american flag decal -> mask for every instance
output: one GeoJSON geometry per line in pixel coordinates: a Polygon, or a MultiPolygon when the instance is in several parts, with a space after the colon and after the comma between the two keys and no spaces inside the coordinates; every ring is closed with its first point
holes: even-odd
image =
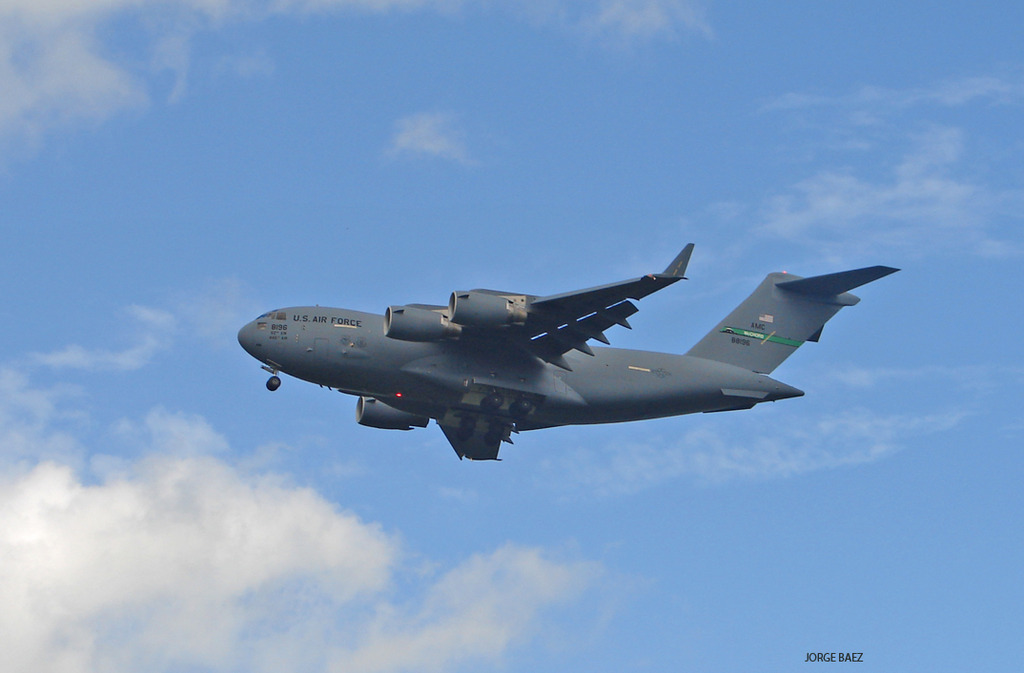
{"type": "Polygon", "coordinates": [[[758,319],[759,322],[768,323],[774,323],[774,316],[770,314],[761,314],[758,319]]]}

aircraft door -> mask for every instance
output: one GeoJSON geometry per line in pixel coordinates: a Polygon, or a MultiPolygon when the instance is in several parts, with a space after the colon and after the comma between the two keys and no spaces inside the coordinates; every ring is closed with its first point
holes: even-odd
{"type": "Polygon", "coordinates": [[[320,361],[326,361],[330,359],[331,352],[330,347],[330,340],[326,338],[315,338],[313,351],[315,360],[320,361]]]}

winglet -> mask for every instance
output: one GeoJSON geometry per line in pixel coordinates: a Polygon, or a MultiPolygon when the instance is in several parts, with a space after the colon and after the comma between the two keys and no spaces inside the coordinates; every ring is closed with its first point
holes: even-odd
{"type": "Polygon", "coordinates": [[[662,275],[676,277],[685,278],[685,272],[687,267],[694,247],[694,243],[688,243],[664,271],[662,275]]]}

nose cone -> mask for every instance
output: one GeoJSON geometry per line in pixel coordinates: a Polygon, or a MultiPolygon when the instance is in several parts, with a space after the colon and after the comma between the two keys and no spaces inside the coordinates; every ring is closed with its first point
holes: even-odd
{"type": "Polygon", "coordinates": [[[259,360],[261,347],[257,337],[257,331],[255,322],[250,322],[240,329],[237,336],[239,343],[244,350],[251,355],[259,360]]]}

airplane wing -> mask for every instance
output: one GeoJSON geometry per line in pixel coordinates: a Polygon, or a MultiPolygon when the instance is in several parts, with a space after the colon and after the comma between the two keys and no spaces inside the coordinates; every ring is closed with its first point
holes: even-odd
{"type": "MultiPolygon", "coordinates": [[[[542,297],[478,289],[453,292],[448,307],[418,304],[389,307],[385,317],[385,334],[389,337],[412,340],[434,340],[451,336],[476,340],[488,349],[506,347],[524,350],[539,358],[567,370],[571,369],[564,356],[570,349],[594,356],[586,341],[593,339],[608,344],[604,331],[617,324],[630,329],[627,318],[638,311],[633,303],[684,278],[694,244],[687,244],[663,272],[581,290],[542,297]]],[[[436,420],[458,456],[473,460],[496,460],[502,443],[511,443],[511,433],[521,430],[520,423],[544,398],[544,391],[507,381],[469,379],[460,381],[465,393],[436,420]]],[[[403,368],[403,372],[446,386],[449,369],[413,364],[403,368]]]]}
{"type": "Polygon", "coordinates": [[[626,318],[637,312],[637,308],[630,300],[638,300],[683,279],[694,245],[690,242],[676,257],[664,272],[577,291],[535,298],[527,304],[527,319],[522,328],[530,339],[529,350],[546,361],[566,369],[568,365],[562,356],[573,348],[589,355],[594,354],[586,342],[592,338],[605,344],[609,343],[603,332],[612,326],[619,325],[632,329],[626,318]]]}
{"type": "Polygon", "coordinates": [[[548,362],[568,370],[569,366],[563,355],[572,349],[593,356],[587,341],[593,339],[608,344],[604,331],[615,324],[630,328],[627,318],[638,310],[631,300],[637,300],[683,279],[693,248],[693,243],[686,245],[663,272],[581,290],[542,297],[482,289],[452,292],[447,307],[417,304],[388,307],[384,319],[384,334],[390,338],[412,341],[433,341],[449,338],[476,340],[489,348],[505,346],[522,349],[548,362]]]}

